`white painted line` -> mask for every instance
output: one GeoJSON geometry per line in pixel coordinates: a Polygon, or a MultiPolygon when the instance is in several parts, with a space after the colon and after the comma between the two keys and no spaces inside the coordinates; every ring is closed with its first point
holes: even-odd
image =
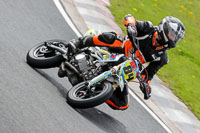
{"type": "Polygon", "coordinates": [[[70,19],[68,15],[67,15],[60,2],[60,0],[54,0],[54,2],[60,12],[65,20],[69,25],[78,37],[81,37],[82,36],[80,32],[78,31],[76,27],[70,19]]]}
{"type": "Polygon", "coordinates": [[[109,6],[110,6],[112,5],[108,2],[110,1],[105,0],[101,0],[109,6]]]}
{"type": "Polygon", "coordinates": [[[169,129],[170,128],[166,126],[163,121],[161,121],[159,117],[150,109],[143,103],[144,102],[139,99],[141,98],[137,98],[139,97],[133,93],[131,89],[129,89],[130,91],[129,92],[133,97],[134,98],[139,102],[137,103],[140,103],[143,107],[145,109],[149,112],[156,121],[158,121],[158,124],[159,122],[161,126],[169,133],[174,133],[169,129]]]}
{"type": "MultiPolygon", "coordinates": [[[[172,131],[161,121],[159,117],[144,104],[132,91],[129,91],[129,92],[133,97],[134,98],[141,104],[144,108],[145,109],[149,112],[156,121],[158,121],[159,124],[160,122],[160,124],[168,133],[172,133],[172,131]]],[[[81,37],[81,35],[72,22],[66,13],[61,4],[59,0],[54,0],[55,3],[57,7],[66,21],[69,25],[70,27],[71,25],[72,30],[75,32],[78,37],[81,37]]]]}

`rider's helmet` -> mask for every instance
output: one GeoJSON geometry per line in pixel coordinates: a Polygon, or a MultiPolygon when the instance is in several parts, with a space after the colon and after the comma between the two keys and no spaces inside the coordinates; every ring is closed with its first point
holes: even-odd
{"type": "Polygon", "coordinates": [[[90,29],[83,35],[86,36],[94,36],[102,33],[100,32],[102,31],[98,30],[90,29]]]}
{"type": "Polygon", "coordinates": [[[160,45],[164,45],[164,47],[168,49],[173,48],[175,47],[177,42],[184,38],[185,31],[185,27],[183,23],[180,20],[176,18],[171,16],[168,16],[166,17],[162,20],[158,26],[158,33],[160,34],[158,34],[161,39],[161,43],[163,43],[160,45]]]}

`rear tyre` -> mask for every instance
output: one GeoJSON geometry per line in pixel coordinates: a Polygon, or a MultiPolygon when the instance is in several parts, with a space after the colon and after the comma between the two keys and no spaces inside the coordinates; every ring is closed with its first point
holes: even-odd
{"type": "Polygon", "coordinates": [[[112,86],[111,83],[107,82],[104,82],[100,84],[98,84],[94,87],[92,88],[93,92],[91,92],[87,91],[86,85],[86,81],[85,81],[78,84],[70,89],[67,94],[67,103],[73,107],[78,108],[90,108],[101,104],[108,100],[112,96],[113,92],[112,86]]]}
{"type": "MultiPolygon", "coordinates": [[[[55,67],[59,66],[64,59],[62,55],[60,53],[53,49],[49,49],[49,48],[45,46],[45,42],[41,42],[29,50],[26,57],[27,59],[27,63],[31,66],[37,68],[48,68],[55,67]]],[[[63,40],[50,40],[46,41],[63,48],[66,46],[67,42],[63,40]]]]}

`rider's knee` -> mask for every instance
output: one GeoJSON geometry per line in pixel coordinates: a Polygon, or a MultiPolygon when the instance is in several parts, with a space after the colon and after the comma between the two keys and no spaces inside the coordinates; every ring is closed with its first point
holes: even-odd
{"type": "Polygon", "coordinates": [[[161,64],[164,65],[168,64],[169,60],[168,58],[162,58],[161,60],[161,64]]]}
{"type": "Polygon", "coordinates": [[[168,64],[169,60],[168,55],[167,57],[167,53],[166,53],[162,56],[161,57],[161,61],[160,59],[161,65],[162,66],[168,64]]]}
{"type": "Polygon", "coordinates": [[[112,32],[104,32],[106,33],[101,33],[103,34],[99,35],[98,39],[102,42],[106,43],[107,44],[113,44],[116,38],[116,33],[112,32]]]}

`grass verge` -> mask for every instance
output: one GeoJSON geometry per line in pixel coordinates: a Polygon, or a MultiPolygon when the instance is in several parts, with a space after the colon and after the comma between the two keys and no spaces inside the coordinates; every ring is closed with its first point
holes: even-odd
{"type": "Polygon", "coordinates": [[[169,64],[164,66],[158,73],[159,77],[165,82],[166,82],[173,91],[193,112],[200,120],[200,58],[199,60],[200,54],[200,40],[199,42],[200,34],[200,22],[199,20],[200,16],[199,12],[200,4],[200,0],[138,0],[110,0],[111,4],[110,9],[116,20],[119,24],[123,31],[126,32],[125,26],[124,28],[123,23],[123,17],[127,14],[131,14],[138,20],[147,20],[151,21],[154,25],[158,25],[159,22],[166,16],[173,16],[179,18],[184,24],[186,28],[186,32],[184,40],[180,42],[178,46],[172,50],[168,51],[169,60],[170,60],[169,64]]]}

